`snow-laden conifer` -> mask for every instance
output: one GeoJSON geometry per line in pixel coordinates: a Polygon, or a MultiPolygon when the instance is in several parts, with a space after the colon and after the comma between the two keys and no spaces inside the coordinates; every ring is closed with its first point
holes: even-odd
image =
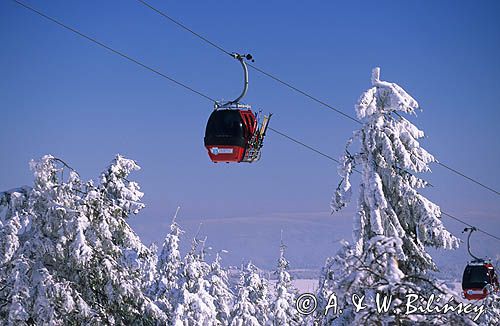
{"type": "Polygon", "coordinates": [[[204,261],[204,245],[200,251],[199,245],[200,241],[195,237],[190,251],[186,255],[184,259],[183,268],[179,281],[179,286],[175,300],[175,305],[171,320],[171,324],[177,326],[188,326],[197,325],[201,326],[208,325],[218,325],[217,313],[213,298],[209,292],[210,285],[206,278],[210,270],[210,266],[204,261]]]}
{"type": "Polygon", "coordinates": [[[270,309],[271,313],[270,324],[274,326],[287,325],[301,325],[302,321],[296,309],[295,303],[295,299],[297,295],[297,291],[292,286],[291,281],[291,277],[288,271],[289,263],[285,257],[285,251],[286,247],[281,239],[280,248],[280,255],[275,273],[277,276],[277,281],[275,287],[275,296],[270,309]]]}
{"type": "Polygon", "coordinates": [[[222,268],[221,263],[221,258],[218,252],[214,261],[212,262],[208,279],[210,286],[209,293],[214,299],[214,304],[216,309],[217,315],[216,317],[220,324],[221,325],[228,325],[230,321],[230,314],[233,303],[234,296],[229,286],[227,271],[222,268]]]}
{"type": "Polygon", "coordinates": [[[356,167],[361,173],[357,213],[354,219],[353,245],[345,245],[334,259],[333,287],[344,300],[341,304],[344,312],[341,317],[344,323],[363,324],[377,324],[451,321],[456,315],[442,315],[435,318],[423,315],[404,315],[402,304],[406,294],[417,293],[428,299],[431,294],[440,295],[443,300],[452,296],[426,272],[437,269],[431,257],[425,250],[426,246],[453,250],[458,246],[459,240],[449,233],[440,220],[441,212],[438,206],[419,193],[418,189],[429,185],[426,181],[415,175],[430,171],[429,164],[436,159],[420,146],[419,141],[425,134],[402,115],[415,113],[418,103],[397,84],[381,81],[379,77],[379,68],[374,68],[372,76],[373,87],[363,93],[356,105],[356,112],[363,125],[348,142],[339,169],[342,180],[332,200],[332,208],[335,212],[350,202],[351,193],[351,176],[356,167]],[[376,293],[393,296],[392,307],[387,313],[378,314],[374,310],[376,293]],[[354,313],[352,304],[347,303],[353,294],[364,296],[367,309],[354,313]],[[354,141],[360,145],[354,149],[349,148],[354,141]]]}
{"type": "Polygon", "coordinates": [[[156,283],[159,278],[157,267],[158,265],[158,249],[156,244],[152,243],[148,248],[151,255],[147,255],[144,259],[141,270],[142,280],[142,284],[143,292],[150,297],[152,297],[151,290],[155,287],[156,283]]]}
{"type": "Polygon", "coordinates": [[[333,258],[329,257],[326,260],[325,264],[320,271],[318,283],[318,289],[316,293],[317,301],[317,308],[314,314],[317,321],[323,325],[331,325],[333,321],[337,318],[337,316],[332,309],[328,310],[326,316],[325,313],[331,295],[335,292],[334,273],[334,263],[333,258]]]}
{"type": "Polygon", "coordinates": [[[152,255],[149,249],[144,245],[126,222],[126,218],[131,214],[137,214],[145,205],[140,201],[143,195],[137,183],[127,179],[130,173],[140,169],[136,162],[118,155],[101,175],[100,183],[97,187],[87,182],[86,208],[85,215],[89,216],[90,228],[85,231],[88,243],[94,248],[89,272],[81,275],[81,284],[90,284],[95,302],[107,302],[105,314],[113,316],[114,323],[137,323],[146,324],[158,320],[163,320],[164,315],[152,301],[143,294],[143,266],[150,260],[144,258],[152,255]]]}
{"type": "Polygon", "coordinates": [[[238,296],[232,312],[231,313],[231,325],[256,325],[255,320],[258,325],[265,325],[268,323],[270,314],[270,305],[269,300],[270,298],[267,281],[260,276],[257,267],[251,263],[248,263],[245,269],[243,270],[238,287],[238,296]],[[247,320],[248,314],[252,314],[253,318],[247,320]]]}
{"type": "Polygon", "coordinates": [[[157,280],[154,284],[150,291],[151,294],[157,304],[167,315],[171,317],[176,305],[174,301],[178,296],[179,280],[183,267],[179,247],[180,235],[184,232],[179,226],[176,221],[176,220],[179,209],[178,207],[172,220],[169,233],[165,238],[158,260],[157,266],[158,276],[157,280]]]}
{"type": "Polygon", "coordinates": [[[34,324],[66,325],[71,324],[143,324],[167,321],[165,315],[142,293],[143,272],[145,261],[151,254],[129,227],[125,220],[130,213],[137,212],[143,205],[140,201],[142,195],[137,184],[127,180],[129,173],[139,168],[135,163],[118,155],[101,177],[101,181],[97,186],[92,182],[82,183],[77,173],[71,169],[68,177],[64,180],[65,162],[48,155],[31,164],[35,177],[34,188],[24,188],[0,194],[0,232],[10,238],[8,243],[0,242],[3,263],[0,267],[0,281],[3,285],[0,291],[0,319],[9,325],[34,324]]]}
{"type": "Polygon", "coordinates": [[[492,293],[484,299],[477,303],[484,305],[484,314],[479,318],[478,323],[480,325],[500,325],[500,293],[492,293]]]}
{"type": "MultiPolygon", "coordinates": [[[[483,304],[485,312],[480,318],[478,322],[481,325],[500,325],[500,292],[494,292],[489,294],[486,298],[477,302],[477,304],[483,304]]],[[[495,260],[493,262],[496,271],[498,274],[500,267],[500,255],[497,255],[495,260]]]]}
{"type": "Polygon", "coordinates": [[[231,312],[231,326],[261,326],[258,319],[256,318],[256,314],[257,310],[254,303],[250,300],[249,293],[249,288],[247,285],[248,280],[247,275],[242,269],[238,286],[238,293],[231,312]]]}

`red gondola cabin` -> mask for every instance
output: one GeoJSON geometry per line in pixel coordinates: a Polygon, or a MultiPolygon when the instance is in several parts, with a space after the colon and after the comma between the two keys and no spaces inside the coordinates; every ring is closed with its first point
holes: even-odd
{"type": "Polygon", "coordinates": [[[493,266],[491,263],[482,261],[476,261],[468,264],[465,269],[463,275],[462,284],[463,294],[466,299],[471,300],[482,300],[493,291],[498,291],[499,284],[498,279],[493,266]]]}
{"type": "Polygon", "coordinates": [[[260,155],[260,150],[270,116],[265,117],[259,129],[256,115],[251,110],[229,109],[223,109],[221,110],[214,110],[210,116],[207,123],[204,140],[205,147],[207,148],[210,159],[214,162],[253,162],[259,159],[260,155]]]}
{"type": "Polygon", "coordinates": [[[242,93],[234,100],[227,102],[216,102],[214,109],[208,120],[205,132],[204,143],[210,158],[214,162],[246,162],[251,163],[259,160],[264,137],[271,114],[265,116],[260,126],[256,114],[251,111],[249,105],[241,104],[240,101],[246,94],[248,87],[248,70],[244,60],[253,60],[251,54],[243,55],[234,52],[233,57],[240,62],[244,72],[244,81],[242,93]]]}

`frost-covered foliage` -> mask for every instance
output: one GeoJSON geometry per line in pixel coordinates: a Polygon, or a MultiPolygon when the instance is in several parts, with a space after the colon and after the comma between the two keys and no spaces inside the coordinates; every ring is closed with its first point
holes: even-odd
{"type": "Polygon", "coordinates": [[[146,257],[143,262],[141,270],[142,280],[142,287],[144,292],[151,298],[151,289],[154,288],[159,277],[157,269],[158,263],[158,249],[156,244],[152,243],[149,247],[149,250],[151,254],[146,257]]]}
{"type": "MultiPolygon", "coordinates": [[[[484,304],[485,312],[478,321],[480,325],[500,325],[500,292],[493,292],[484,299],[478,302],[481,304],[484,304]]],[[[500,255],[497,255],[493,262],[494,267],[498,274],[500,268],[500,255]]]]}
{"type": "Polygon", "coordinates": [[[176,218],[179,210],[178,208],[172,220],[170,227],[170,232],[165,239],[158,260],[157,266],[158,276],[156,281],[150,289],[149,293],[156,303],[167,315],[171,317],[176,303],[171,301],[178,296],[179,282],[180,274],[183,267],[179,247],[179,238],[183,231],[176,222],[176,218]]]}
{"type": "Polygon", "coordinates": [[[355,166],[361,168],[361,178],[357,215],[354,220],[354,237],[357,254],[362,253],[364,244],[373,236],[381,235],[402,239],[401,243],[396,243],[398,260],[404,273],[416,273],[437,268],[423,246],[450,249],[458,247],[459,240],[447,231],[440,220],[441,213],[439,207],[417,192],[417,189],[427,186],[427,182],[412,174],[430,171],[428,164],[436,159],[420,146],[419,140],[425,134],[397,112],[413,113],[418,107],[418,103],[400,87],[393,83],[379,81],[379,68],[373,70],[372,81],[373,87],[363,93],[356,106],[357,115],[364,123],[362,128],[354,133],[354,137],[348,141],[348,147],[354,140],[358,140],[361,148],[358,153],[351,154],[346,147],[346,154],[342,157],[339,172],[343,179],[336,192],[332,202],[332,210],[339,210],[348,203],[351,195],[350,177],[355,166]]]}
{"type": "Polygon", "coordinates": [[[1,253],[0,278],[0,318],[6,325],[33,324],[67,325],[72,324],[148,324],[158,321],[166,321],[165,315],[143,293],[143,281],[146,277],[144,273],[153,258],[150,250],[142,244],[125,220],[132,213],[138,212],[144,205],[139,201],[142,195],[137,184],[127,180],[128,174],[139,168],[134,161],[117,156],[101,176],[101,181],[97,186],[92,182],[83,183],[73,169],[65,181],[63,175],[65,163],[48,155],[31,164],[35,179],[33,188],[14,189],[0,194],[0,249],[1,253]]]}
{"type": "MultiPolygon", "coordinates": [[[[347,143],[346,153],[341,159],[339,170],[342,180],[333,197],[332,210],[337,211],[349,203],[352,193],[350,179],[355,168],[361,169],[357,213],[354,219],[353,245],[345,244],[336,257],[324,269],[330,275],[323,275],[320,290],[324,292],[333,291],[344,293],[344,298],[351,298],[352,294],[365,295],[367,302],[374,300],[376,292],[395,296],[393,303],[396,307],[407,293],[418,293],[427,297],[438,290],[445,295],[450,294],[428,275],[428,271],[437,269],[431,257],[425,250],[426,246],[448,249],[458,248],[459,240],[447,231],[440,220],[441,213],[439,207],[420,194],[417,189],[427,186],[427,182],[413,174],[431,171],[428,164],[436,159],[420,146],[419,140],[425,134],[399,113],[413,114],[418,107],[418,103],[399,86],[379,79],[379,68],[374,68],[372,76],[373,87],[363,93],[356,105],[356,112],[363,125],[347,143]],[[350,146],[354,141],[359,142],[359,152],[349,153],[350,146]]],[[[375,314],[369,309],[356,313],[344,301],[342,321],[354,324],[379,324],[425,322],[434,321],[449,322],[457,316],[445,315],[437,319],[427,316],[400,316],[397,308],[385,314],[375,314]]]]}
{"type": "Polygon", "coordinates": [[[315,319],[323,325],[331,325],[332,323],[337,317],[332,308],[328,310],[326,316],[324,313],[326,310],[330,296],[334,291],[334,275],[335,261],[329,256],[326,260],[325,264],[322,268],[319,275],[319,284],[318,289],[316,294],[317,298],[317,308],[315,314],[315,319]]]}
{"type": "Polygon", "coordinates": [[[176,222],[176,213],[159,254],[155,244],[146,247],[126,222],[128,217],[139,212],[144,206],[138,184],[128,179],[130,174],[140,168],[134,161],[118,156],[101,175],[98,184],[92,181],[82,182],[77,172],[55,157],[49,155],[31,163],[35,178],[33,187],[23,187],[0,193],[0,320],[2,325],[231,325],[295,325],[293,297],[283,246],[278,266],[277,301],[271,304],[266,280],[262,279],[257,268],[250,263],[242,274],[237,301],[229,287],[227,271],[222,267],[219,254],[211,264],[205,261],[204,242],[195,238],[191,249],[182,260],[179,250],[180,237],[183,232],[176,222]]]}
{"type": "Polygon", "coordinates": [[[275,288],[276,295],[271,304],[271,313],[270,324],[275,326],[286,325],[302,325],[303,323],[298,312],[297,312],[295,304],[295,299],[297,295],[297,291],[291,286],[291,277],[288,271],[289,263],[284,255],[286,246],[281,241],[280,250],[280,255],[275,273],[277,276],[277,280],[275,288]]]}
{"type": "Polygon", "coordinates": [[[217,313],[216,317],[221,325],[228,325],[230,321],[230,315],[231,309],[233,304],[234,296],[232,292],[229,287],[229,284],[227,272],[220,266],[221,258],[218,252],[214,261],[211,265],[209,276],[210,289],[209,290],[210,295],[214,298],[214,303],[217,313]]]}
{"type": "Polygon", "coordinates": [[[239,290],[237,299],[233,308],[232,319],[230,325],[233,326],[261,326],[261,325],[255,315],[256,311],[255,307],[248,297],[249,294],[246,288],[240,288],[239,290]]]}
{"type": "Polygon", "coordinates": [[[194,238],[191,249],[186,256],[184,260],[182,272],[180,276],[177,298],[172,298],[175,302],[175,308],[170,323],[176,326],[207,325],[218,325],[216,308],[214,302],[214,298],[209,292],[210,285],[206,278],[210,270],[210,266],[204,261],[204,249],[198,250],[199,239],[194,238]]]}
{"type": "Polygon", "coordinates": [[[243,326],[266,325],[268,322],[270,309],[268,287],[266,280],[260,277],[258,269],[252,263],[248,263],[244,271],[242,272],[238,286],[238,295],[232,312],[231,313],[231,326],[243,326]]]}
{"type": "Polygon", "coordinates": [[[454,297],[455,293],[451,291],[444,285],[424,274],[416,275],[405,275],[398,267],[395,239],[382,236],[372,238],[361,255],[357,255],[354,248],[344,242],[344,247],[334,259],[332,266],[334,275],[340,276],[333,283],[332,291],[343,294],[339,297],[339,307],[344,311],[337,320],[333,315],[329,322],[322,325],[345,325],[349,324],[364,325],[378,324],[387,325],[412,325],[445,324],[475,325],[471,320],[454,312],[443,314],[405,314],[408,294],[418,294],[420,298],[419,305],[433,304],[432,295],[442,302],[448,302],[453,305],[457,305],[459,301],[454,297]],[[380,299],[386,298],[391,300],[388,312],[377,313],[377,293],[380,299]],[[363,303],[366,308],[355,313],[355,308],[351,302],[353,294],[364,297],[363,303]]]}
{"type": "Polygon", "coordinates": [[[500,325],[500,293],[492,293],[487,297],[480,302],[480,304],[484,304],[485,312],[477,322],[481,325],[500,325]]]}

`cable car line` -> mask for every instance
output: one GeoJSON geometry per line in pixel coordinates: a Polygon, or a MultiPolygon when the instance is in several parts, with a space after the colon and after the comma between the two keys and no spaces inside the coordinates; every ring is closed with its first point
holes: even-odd
{"type": "Polygon", "coordinates": [[[268,127],[270,130],[289,140],[306,148],[322,156],[339,164],[340,164],[340,161],[331,156],[320,151],[304,143],[285,134],[271,127],[268,127]]]}
{"type": "Polygon", "coordinates": [[[284,85],[293,90],[326,107],[351,120],[359,124],[362,124],[362,122],[348,114],[347,114],[340,110],[335,108],[334,107],[319,99],[309,94],[286,82],[279,78],[272,75],[272,74],[268,73],[252,64],[249,64],[250,67],[259,72],[284,85]]]}
{"type": "Polygon", "coordinates": [[[221,47],[206,38],[179,22],[167,15],[163,12],[147,3],[146,1],[138,0],[140,2],[152,10],[156,12],[165,18],[169,20],[183,29],[189,32],[222,52],[232,57],[232,53],[227,51],[221,47]]]}
{"type": "MultiPolygon", "coordinates": [[[[176,80],[153,68],[113,48],[57,20],[32,7],[17,0],[12,0],[23,7],[56,24],[100,46],[150,71],[204,98],[216,104],[216,100],[209,96],[201,92],[196,90],[189,86],[176,80]]],[[[340,161],[308,145],[273,128],[269,127],[270,130],[297,144],[298,144],[324,157],[337,163],[340,161]]],[[[470,227],[474,227],[472,225],[448,213],[441,211],[442,214],[451,218],[470,227]]],[[[481,232],[491,237],[500,241],[500,237],[494,235],[475,227],[477,231],[481,232]]]]}
{"type": "Polygon", "coordinates": [[[451,167],[440,161],[436,159],[435,163],[436,163],[442,167],[458,175],[463,177],[476,184],[500,196],[500,192],[476,180],[451,167]]]}
{"type": "MultiPolygon", "coordinates": [[[[327,103],[301,90],[294,86],[250,63],[247,63],[248,66],[272,79],[301,94],[322,105],[330,109],[359,124],[362,124],[362,122],[354,117],[340,110],[335,108],[327,103]]],[[[215,48],[224,53],[232,57],[233,54],[210,40],[189,28],[180,22],[171,17],[162,11],[154,7],[147,2],[143,0],[136,0],[157,13],[175,24],[185,30],[194,35],[215,48]]]]}
{"type": "MultiPolygon", "coordinates": [[[[343,116],[359,124],[363,124],[360,120],[340,110],[312,95],[275,76],[267,72],[251,63],[247,63],[247,65],[255,70],[302,95],[343,116]]],[[[156,8],[144,0],[136,0],[139,2],[173,23],[197,37],[227,55],[232,56],[233,54],[223,48],[200,34],[194,31],[182,23],[168,15],[164,12],[156,8]]],[[[459,171],[436,159],[435,163],[451,172],[468,180],[493,193],[500,196],[500,192],[471,177],[470,177],[459,171]]]]}
{"type": "Polygon", "coordinates": [[[107,45],[59,21],[28,5],[22,2],[17,0],[13,0],[13,1],[27,9],[60,26],[90,41],[130,61],[160,76],[167,79],[176,84],[213,102],[216,100],[190,87],[185,84],[174,79],[151,67],[144,64],[138,60],[131,57],[118,50],[114,49],[107,45]]]}
{"type": "Polygon", "coordinates": [[[442,215],[444,215],[457,221],[461,223],[470,227],[473,227],[478,231],[495,239],[500,241],[500,237],[494,235],[488,232],[478,228],[448,213],[441,210],[442,215]]]}

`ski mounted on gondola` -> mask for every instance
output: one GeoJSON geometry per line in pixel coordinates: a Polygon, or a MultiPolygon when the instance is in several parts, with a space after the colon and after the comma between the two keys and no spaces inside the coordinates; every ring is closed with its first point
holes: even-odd
{"type": "Polygon", "coordinates": [[[235,53],[232,56],[241,63],[244,71],[244,87],[242,93],[234,100],[227,102],[215,102],[214,109],[208,120],[205,132],[204,143],[210,158],[214,163],[221,162],[245,162],[250,163],[258,161],[261,156],[261,151],[268,126],[272,114],[263,117],[261,122],[261,111],[256,113],[252,111],[250,105],[240,103],[240,100],[245,96],[248,89],[248,69],[245,60],[253,60],[251,54],[243,55],[235,53]]]}

